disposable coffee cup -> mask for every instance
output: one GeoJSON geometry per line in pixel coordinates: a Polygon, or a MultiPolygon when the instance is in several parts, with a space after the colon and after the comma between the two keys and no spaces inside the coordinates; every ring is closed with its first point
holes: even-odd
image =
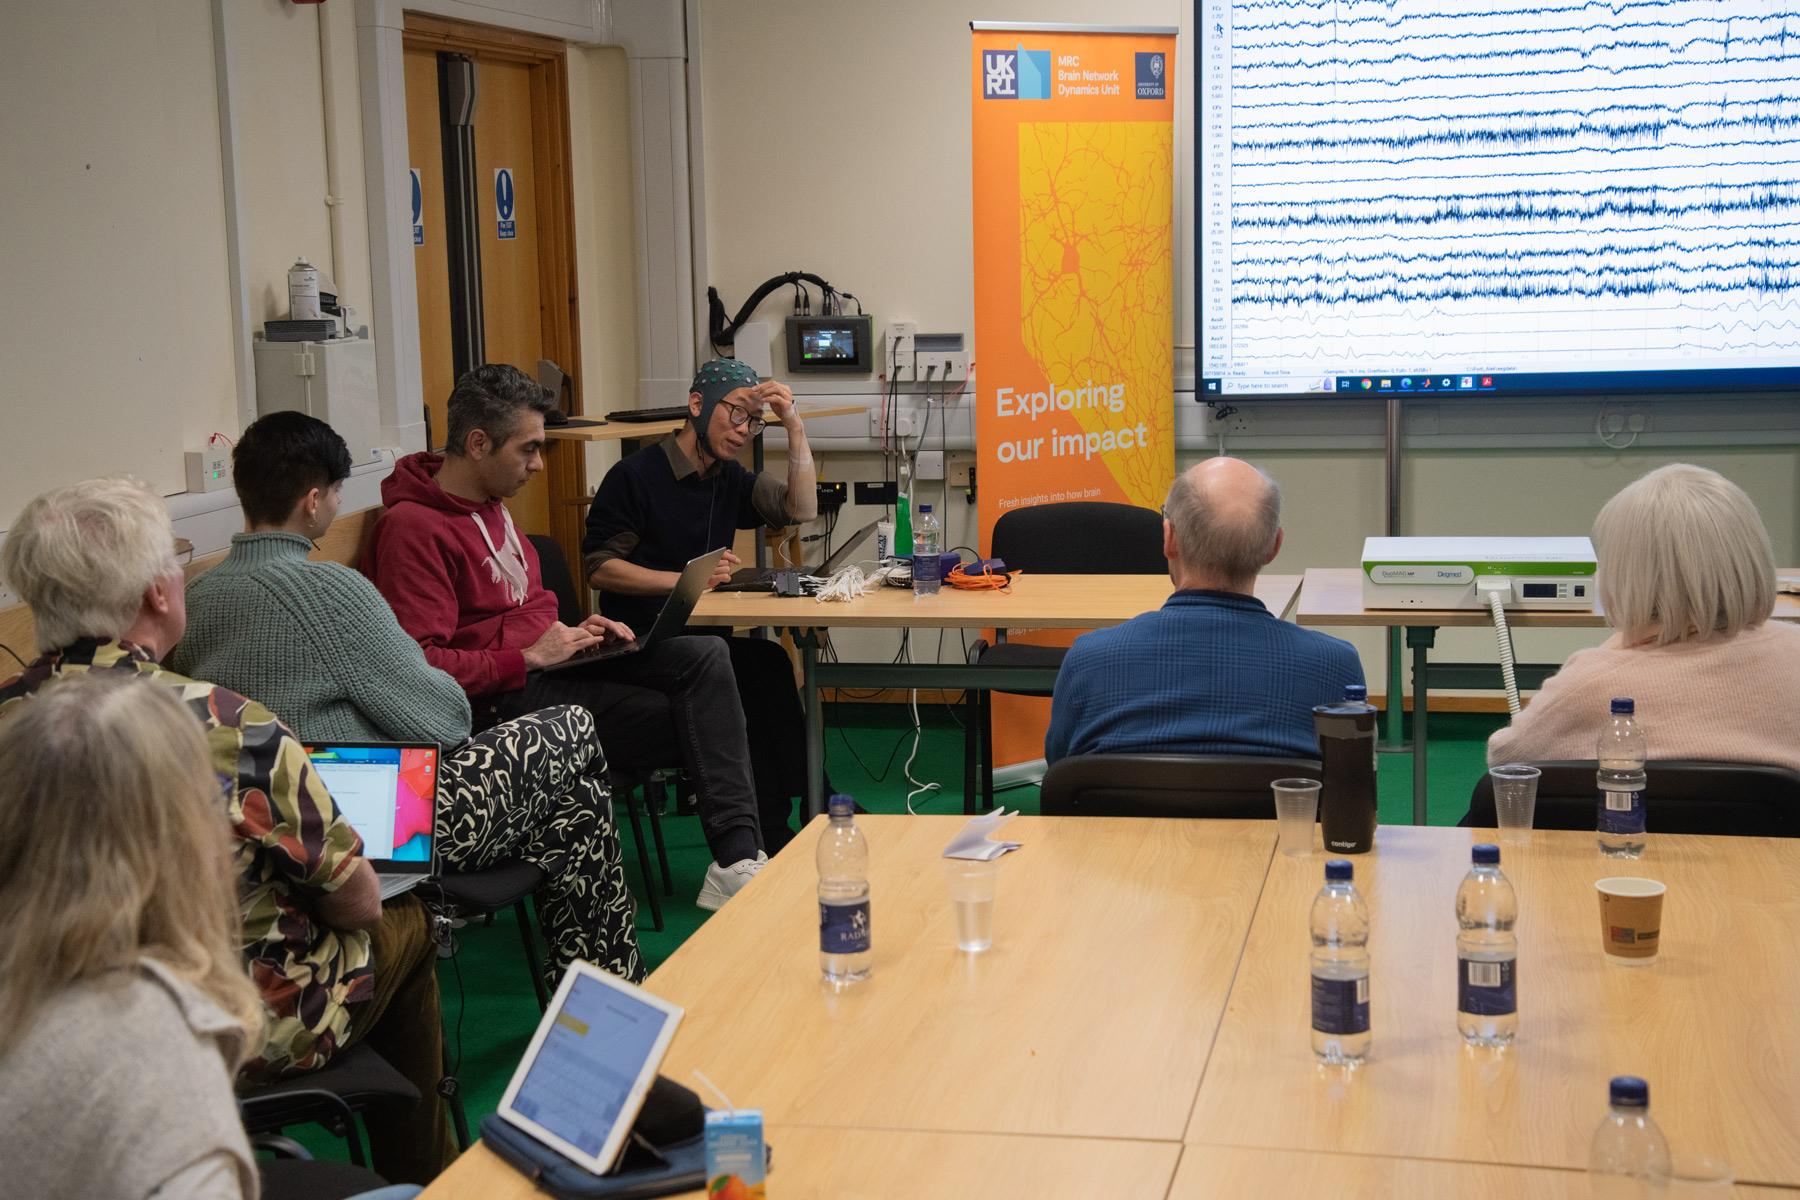
{"type": "Polygon", "coordinates": [[[1301,856],[1310,855],[1313,845],[1321,785],[1319,781],[1305,778],[1287,778],[1273,781],[1271,785],[1278,823],[1279,849],[1284,855],[1301,856]]]}
{"type": "Polygon", "coordinates": [[[1654,961],[1660,947],[1663,903],[1667,885],[1655,880],[1635,877],[1607,877],[1597,881],[1595,885],[1599,899],[1601,930],[1604,952],[1609,960],[1621,965],[1642,966],[1654,961]]]}

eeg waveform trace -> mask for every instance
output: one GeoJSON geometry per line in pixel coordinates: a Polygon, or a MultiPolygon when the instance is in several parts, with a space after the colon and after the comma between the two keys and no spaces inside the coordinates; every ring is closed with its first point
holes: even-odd
{"type": "Polygon", "coordinates": [[[1800,385],[1800,0],[1321,0],[1199,0],[1199,354],[1205,389],[1215,394],[1283,394],[1340,390],[1356,375],[1461,380],[1469,372],[1493,387],[1554,379],[1570,390],[1726,372],[1751,386],[1800,385]]]}

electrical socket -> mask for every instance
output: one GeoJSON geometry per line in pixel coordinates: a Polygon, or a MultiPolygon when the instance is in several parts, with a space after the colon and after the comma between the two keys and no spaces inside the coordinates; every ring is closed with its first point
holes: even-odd
{"type": "Polygon", "coordinates": [[[912,367],[914,353],[914,342],[917,326],[914,321],[890,321],[885,329],[885,344],[887,348],[887,360],[884,364],[884,369],[891,367],[896,376],[912,367]]]}
{"type": "Polygon", "coordinates": [[[1650,414],[1643,412],[1634,412],[1627,415],[1625,429],[1631,433],[1640,434],[1650,429],[1650,414]]]}
{"type": "Polygon", "coordinates": [[[965,453],[952,451],[946,466],[948,481],[953,487],[972,487],[973,457],[965,453]]]}
{"type": "MultiPolygon", "coordinates": [[[[906,412],[901,412],[895,415],[891,433],[895,438],[905,438],[913,435],[915,428],[913,414],[906,412]]],[[[872,406],[869,410],[870,424],[870,436],[878,439],[881,435],[881,408],[872,406]]]]}
{"type": "Polygon", "coordinates": [[[922,450],[917,453],[915,463],[916,478],[922,480],[943,480],[945,473],[944,454],[940,451],[928,451],[922,450]]]}

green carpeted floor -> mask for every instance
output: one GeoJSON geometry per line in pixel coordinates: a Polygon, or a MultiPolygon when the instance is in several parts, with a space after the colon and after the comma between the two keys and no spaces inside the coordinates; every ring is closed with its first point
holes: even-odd
{"type": "MultiPolygon", "coordinates": [[[[473,926],[460,932],[460,954],[439,967],[446,1027],[471,1126],[493,1111],[539,1019],[514,921],[504,916],[491,927],[473,926]]],[[[832,783],[877,814],[906,812],[904,765],[913,744],[911,714],[904,706],[845,704],[828,708],[826,747],[832,783]]],[[[1430,824],[1454,824],[1465,811],[1470,789],[1485,768],[1485,739],[1505,721],[1500,716],[1445,714],[1432,716],[1428,812],[1430,824]]],[[[662,821],[675,881],[675,896],[664,898],[665,930],[652,931],[648,908],[640,905],[640,945],[650,971],[660,965],[709,915],[692,904],[709,860],[696,818],[669,816],[662,821]]],[[[956,713],[938,705],[920,708],[923,733],[910,771],[916,780],[941,782],[941,792],[923,794],[913,802],[920,812],[961,813],[962,739],[956,713]]],[[[1384,824],[1410,820],[1412,775],[1410,754],[1382,754],[1378,777],[1379,813],[1384,824]]],[[[1038,811],[1038,789],[1023,786],[1003,793],[1003,804],[1031,815],[1038,811]]],[[[341,1157],[341,1143],[310,1130],[301,1139],[321,1157],[341,1157]]],[[[645,878],[626,830],[627,879],[641,898],[645,878]]]]}

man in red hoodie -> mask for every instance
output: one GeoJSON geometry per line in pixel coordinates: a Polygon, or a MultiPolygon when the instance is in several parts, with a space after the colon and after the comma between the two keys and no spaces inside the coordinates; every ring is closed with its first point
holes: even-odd
{"type": "Polygon", "coordinates": [[[724,641],[707,637],[673,638],[643,652],[549,674],[542,670],[595,643],[632,637],[628,627],[596,615],[573,627],[560,623],[555,595],[543,586],[536,549],[517,532],[503,503],[543,467],[544,415],[554,404],[547,391],[512,366],[489,364],[464,374],[449,397],[446,454],[417,453],[401,459],[381,489],[386,512],[377,524],[360,564],[433,665],[455,677],[478,708],[508,718],[556,704],[579,704],[592,712],[608,762],[618,767],[656,768],[679,762],[694,784],[704,834],[713,855],[697,904],[715,910],[745,885],[764,863],[742,707],[724,641]]]}

